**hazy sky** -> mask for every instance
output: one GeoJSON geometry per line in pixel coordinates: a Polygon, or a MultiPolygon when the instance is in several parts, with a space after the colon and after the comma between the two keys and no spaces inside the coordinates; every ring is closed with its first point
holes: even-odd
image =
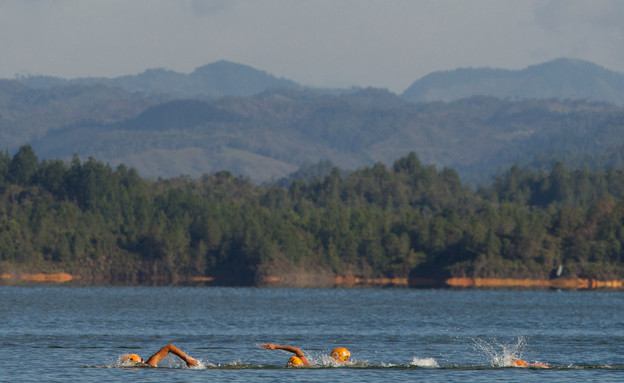
{"type": "Polygon", "coordinates": [[[222,59],[241,63],[306,85],[319,86],[370,86],[384,88],[400,93],[414,81],[430,72],[465,67],[486,67],[516,69],[562,57],[581,58],[613,70],[624,72],[624,0],[378,0],[0,0],[0,78],[12,78],[18,75],[50,75],[68,78],[95,76],[115,77],[126,74],[138,74],[149,68],[163,68],[189,74],[197,67],[222,59]]]}

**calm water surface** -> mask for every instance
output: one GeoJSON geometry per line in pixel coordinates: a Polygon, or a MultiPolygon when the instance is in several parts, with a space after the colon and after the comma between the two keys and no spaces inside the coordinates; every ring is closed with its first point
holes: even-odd
{"type": "Polygon", "coordinates": [[[140,287],[30,287],[0,286],[0,380],[10,382],[42,381],[119,382],[197,382],[334,381],[357,382],[420,381],[432,382],[515,381],[575,382],[580,381],[624,381],[624,292],[553,291],[366,289],[295,289],[140,287]],[[176,357],[169,356],[162,361],[159,369],[132,369],[121,366],[118,361],[122,354],[133,352],[146,358],[168,343],[172,343],[202,362],[202,368],[189,369],[176,357]],[[259,346],[268,342],[301,347],[316,368],[290,369],[283,367],[291,354],[282,351],[268,351],[259,346]],[[337,346],[348,347],[356,364],[350,367],[336,367],[327,355],[337,346]],[[549,370],[508,368],[512,356],[553,366],[549,370]]]}

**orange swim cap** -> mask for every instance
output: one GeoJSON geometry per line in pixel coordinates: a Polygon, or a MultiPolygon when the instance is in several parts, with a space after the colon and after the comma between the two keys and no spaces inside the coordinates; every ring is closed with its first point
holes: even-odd
{"type": "Polygon", "coordinates": [[[295,356],[291,356],[287,364],[287,367],[299,367],[303,366],[303,362],[299,357],[295,356]]]}
{"type": "Polygon", "coordinates": [[[341,362],[344,362],[348,360],[350,356],[350,352],[345,348],[343,347],[342,347],[334,349],[331,353],[331,357],[341,362]]]}
{"type": "Polygon", "coordinates": [[[517,359],[512,359],[512,366],[515,367],[528,367],[528,365],[525,361],[517,359]]]}
{"type": "Polygon", "coordinates": [[[122,361],[123,362],[129,362],[138,363],[142,362],[142,358],[139,355],[135,354],[127,354],[123,356],[122,361]]]}

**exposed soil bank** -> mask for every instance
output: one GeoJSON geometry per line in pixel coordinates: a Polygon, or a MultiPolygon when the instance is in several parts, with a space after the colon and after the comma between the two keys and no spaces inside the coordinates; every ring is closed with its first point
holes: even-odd
{"type": "MultiPolygon", "coordinates": [[[[447,288],[526,288],[591,289],[624,289],[624,280],[599,280],[591,278],[561,278],[544,280],[530,279],[496,278],[459,278],[437,279],[415,278],[370,278],[353,275],[305,274],[289,274],[284,276],[272,275],[260,277],[256,286],[266,287],[401,287],[424,288],[428,287],[447,288]]],[[[69,282],[96,283],[107,283],[101,279],[97,281],[66,273],[48,273],[14,274],[4,273],[0,275],[0,280],[6,283],[65,283],[69,282]]],[[[178,280],[178,284],[213,285],[218,285],[216,277],[206,276],[198,276],[183,280],[178,280]]],[[[162,284],[172,284],[164,277],[151,279],[162,284]]]]}
{"type": "Polygon", "coordinates": [[[550,279],[545,280],[531,279],[495,278],[451,278],[443,280],[439,280],[419,278],[414,278],[409,281],[409,287],[433,287],[468,288],[551,288],[574,289],[620,289],[624,288],[624,280],[612,280],[604,281],[591,278],[572,278],[568,279],[564,278],[550,279]]]}
{"type": "Polygon", "coordinates": [[[46,273],[26,274],[16,275],[5,273],[0,275],[1,279],[6,281],[11,280],[19,280],[29,282],[55,282],[60,283],[67,282],[81,278],[78,276],[71,275],[67,273],[46,273]]]}
{"type": "MultiPolygon", "coordinates": [[[[544,280],[503,278],[459,278],[437,279],[413,278],[369,278],[350,275],[335,276],[329,284],[335,287],[405,287],[422,288],[427,287],[450,288],[549,288],[572,289],[624,289],[624,280],[610,280],[606,281],[589,278],[573,278],[567,279],[561,278],[544,280]]],[[[261,281],[261,285],[288,285],[284,279],[278,276],[270,276],[261,281]]]]}

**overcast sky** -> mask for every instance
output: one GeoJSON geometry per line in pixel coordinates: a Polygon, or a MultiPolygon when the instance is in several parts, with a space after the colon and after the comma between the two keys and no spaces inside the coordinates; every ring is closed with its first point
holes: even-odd
{"type": "Polygon", "coordinates": [[[624,0],[378,0],[5,0],[0,0],[0,78],[13,78],[17,75],[50,75],[68,78],[95,76],[114,77],[127,74],[138,74],[149,68],[163,68],[189,74],[197,67],[219,60],[227,60],[248,65],[305,85],[339,87],[355,85],[386,88],[399,94],[419,78],[433,71],[455,69],[461,67],[484,67],[519,69],[561,57],[579,58],[624,73],[624,0]]]}

